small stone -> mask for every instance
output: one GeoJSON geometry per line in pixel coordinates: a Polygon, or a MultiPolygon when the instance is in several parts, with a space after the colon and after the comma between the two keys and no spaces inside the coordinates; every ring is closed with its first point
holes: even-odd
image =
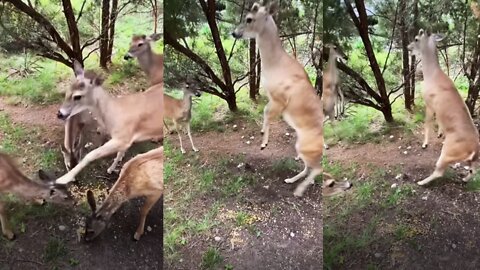
{"type": "Polygon", "coordinates": [[[395,179],[398,180],[399,180],[404,176],[401,174],[397,174],[399,175],[396,175],[395,179]]]}
{"type": "Polygon", "coordinates": [[[403,154],[406,155],[408,154],[408,151],[404,151],[403,154]]]}
{"type": "Polygon", "coordinates": [[[390,135],[389,138],[392,139],[395,137],[392,135],[390,135]]]}
{"type": "Polygon", "coordinates": [[[399,146],[398,149],[401,149],[402,147],[403,146],[399,146]]]}
{"type": "Polygon", "coordinates": [[[426,201],[428,198],[428,196],[424,196],[423,195],[422,200],[426,201]]]}
{"type": "Polygon", "coordinates": [[[234,129],[237,129],[238,126],[235,124],[231,127],[234,129]]]}
{"type": "Polygon", "coordinates": [[[409,146],[408,145],[407,150],[409,150],[413,147],[409,146]]]}
{"type": "Polygon", "coordinates": [[[289,136],[291,134],[287,132],[287,133],[284,134],[287,136],[289,136]]]}
{"type": "Polygon", "coordinates": [[[215,236],[214,239],[217,243],[218,242],[222,240],[222,238],[218,236],[215,236]]]}
{"type": "Polygon", "coordinates": [[[254,138],[256,137],[252,136],[251,135],[250,140],[254,140],[254,138]]]}
{"type": "Polygon", "coordinates": [[[461,165],[460,163],[455,163],[453,167],[454,169],[458,169],[461,165]]]}
{"type": "Polygon", "coordinates": [[[151,226],[147,226],[147,231],[150,232],[152,231],[152,227],[151,226]]]}
{"type": "Polygon", "coordinates": [[[239,163],[241,164],[237,165],[237,168],[240,168],[244,166],[244,163],[239,163]]]}
{"type": "Polygon", "coordinates": [[[246,144],[249,145],[251,144],[251,141],[247,141],[246,144]]]}
{"type": "Polygon", "coordinates": [[[456,244],[452,244],[452,248],[454,249],[458,246],[456,244]]]}
{"type": "Polygon", "coordinates": [[[245,137],[246,136],[241,136],[241,139],[244,139],[245,137]]]}
{"type": "Polygon", "coordinates": [[[377,253],[374,254],[375,258],[381,258],[382,256],[382,254],[377,252],[377,253]]]}
{"type": "Polygon", "coordinates": [[[295,236],[295,233],[294,232],[290,232],[290,236],[293,237],[295,236]]]}
{"type": "Polygon", "coordinates": [[[399,184],[395,183],[391,185],[391,188],[394,189],[398,187],[398,185],[399,184]]]}
{"type": "Polygon", "coordinates": [[[61,225],[58,227],[60,231],[64,231],[66,228],[66,226],[62,225],[61,225]]]}
{"type": "Polygon", "coordinates": [[[269,186],[267,185],[266,186],[262,186],[264,187],[262,188],[269,189],[269,186]]]}

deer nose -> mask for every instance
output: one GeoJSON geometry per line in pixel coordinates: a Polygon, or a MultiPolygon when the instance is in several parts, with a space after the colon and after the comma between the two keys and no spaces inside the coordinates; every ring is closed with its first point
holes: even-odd
{"type": "Polygon", "coordinates": [[[235,38],[240,38],[241,36],[234,31],[230,34],[235,38]]]}
{"type": "Polygon", "coordinates": [[[64,120],[66,118],[62,113],[60,110],[57,112],[57,118],[60,119],[64,120]]]}
{"type": "Polygon", "coordinates": [[[128,60],[132,58],[129,54],[127,54],[124,56],[124,60],[128,60]]]}

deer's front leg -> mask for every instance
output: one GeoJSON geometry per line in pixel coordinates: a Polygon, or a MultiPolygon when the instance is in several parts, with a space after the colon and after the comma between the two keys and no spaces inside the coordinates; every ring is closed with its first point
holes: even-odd
{"type": "Polygon", "coordinates": [[[121,162],[125,154],[125,152],[123,151],[119,151],[121,152],[118,152],[116,157],[111,165],[107,170],[107,173],[110,174],[115,170],[119,162],[121,162]]]}
{"type": "Polygon", "coordinates": [[[0,221],[1,225],[2,233],[8,240],[13,240],[15,237],[14,233],[13,233],[9,227],[6,212],[3,202],[0,202],[0,221]]]}
{"type": "Polygon", "coordinates": [[[424,149],[427,148],[429,141],[430,134],[433,127],[433,123],[434,117],[433,119],[434,114],[433,110],[427,106],[426,107],[426,114],[424,128],[424,141],[422,145],[423,150],[424,149]]]}
{"type": "Polygon", "coordinates": [[[140,217],[140,222],[138,227],[134,235],[134,239],[138,241],[140,238],[144,233],[144,229],[146,218],[146,217],[151,209],[154,205],[160,198],[161,196],[161,192],[157,195],[152,195],[147,197],[141,210],[140,217]]]}
{"type": "Polygon", "coordinates": [[[282,109],[279,105],[272,101],[269,101],[265,107],[264,110],[264,117],[263,126],[261,132],[263,135],[261,147],[261,151],[262,150],[268,145],[269,133],[269,127],[270,121],[271,121],[276,117],[278,117],[282,110],[282,109]]]}
{"type": "Polygon", "coordinates": [[[112,139],[100,147],[90,152],[81,160],[79,164],[66,174],[56,180],[56,184],[66,184],[73,181],[76,175],[91,162],[97,159],[119,152],[123,151],[124,152],[130,147],[131,143],[126,143],[116,139],[112,139]]]}

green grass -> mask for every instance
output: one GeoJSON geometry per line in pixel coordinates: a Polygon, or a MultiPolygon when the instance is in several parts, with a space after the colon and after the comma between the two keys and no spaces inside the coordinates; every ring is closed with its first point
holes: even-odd
{"type": "Polygon", "coordinates": [[[211,247],[203,254],[202,259],[201,268],[206,270],[215,269],[222,263],[223,263],[224,259],[221,255],[221,254],[218,248],[211,247]]]}
{"type": "Polygon", "coordinates": [[[55,263],[62,259],[64,257],[68,255],[68,250],[65,243],[61,239],[55,238],[50,238],[45,248],[43,257],[45,262],[55,263]]]}
{"type": "Polygon", "coordinates": [[[400,203],[400,201],[414,194],[412,185],[406,184],[404,185],[399,186],[396,188],[391,190],[390,194],[387,197],[385,202],[387,206],[394,206],[400,203]]]}

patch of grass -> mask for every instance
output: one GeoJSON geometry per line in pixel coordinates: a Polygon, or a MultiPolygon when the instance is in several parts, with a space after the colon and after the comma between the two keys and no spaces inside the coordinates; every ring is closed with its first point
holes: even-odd
{"type": "Polygon", "coordinates": [[[297,171],[299,168],[298,162],[296,161],[292,158],[281,158],[283,159],[275,160],[273,163],[271,167],[273,172],[280,173],[284,173],[293,171],[297,171]]]}
{"type": "Polygon", "coordinates": [[[0,129],[3,133],[3,138],[0,146],[4,152],[9,153],[17,153],[19,150],[19,146],[25,138],[27,133],[25,129],[18,125],[13,125],[10,118],[7,114],[2,113],[0,116],[0,129]]]}
{"type": "Polygon", "coordinates": [[[390,194],[387,197],[385,203],[386,206],[392,206],[396,205],[402,200],[414,194],[413,191],[413,187],[410,185],[403,185],[391,190],[390,194]]]}
{"type": "Polygon", "coordinates": [[[364,203],[365,203],[371,200],[373,197],[375,190],[375,184],[371,182],[363,182],[359,185],[358,186],[356,192],[356,196],[359,202],[364,203]]]}
{"type": "Polygon", "coordinates": [[[218,248],[211,247],[203,254],[202,259],[201,268],[206,270],[215,269],[224,261],[224,258],[222,257],[218,248]]]}
{"type": "Polygon", "coordinates": [[[254,181],[253,177],[250,176],[246,174],[247,175],[241,176],[231,176],[235,178],[232,179],[228,179],[223,187],[222,186],[222,191],[223,195],[227,197],[234,196],[238,195],[245,187],[253,183],[254,181]]]}
{"type": "Polygon", "coordinates": [[[397,224],[394,231],[394,238],[398,241],[400,241],[408,239],[414,237],[417,233],[417,231],[413,228],[405,224],[397,224]]]}
{"type": "Polygon", "coordinates": [[[42,168],[53,168],[57,165],[59,160],[61,160],[60,152],[52,149],[46,149],[42,154],[40,164],[42,168]]]}
{"type": "Polygon", "coordinates": [[[476,192],[476,191],[480,191],[480,175],[478,172],[471,180],[467,182],[466,187],[465,187],[467,191],[476,192]]]}
{"type": "Polygon", "coordinates": [[[50,238],[44,251],[44,255],[43,257],[45,262],[55,262],[59,261],[62,257],[64,257],[68,255],[68,250],[65,243],[61,239],[55,238],[50,238]]]}

